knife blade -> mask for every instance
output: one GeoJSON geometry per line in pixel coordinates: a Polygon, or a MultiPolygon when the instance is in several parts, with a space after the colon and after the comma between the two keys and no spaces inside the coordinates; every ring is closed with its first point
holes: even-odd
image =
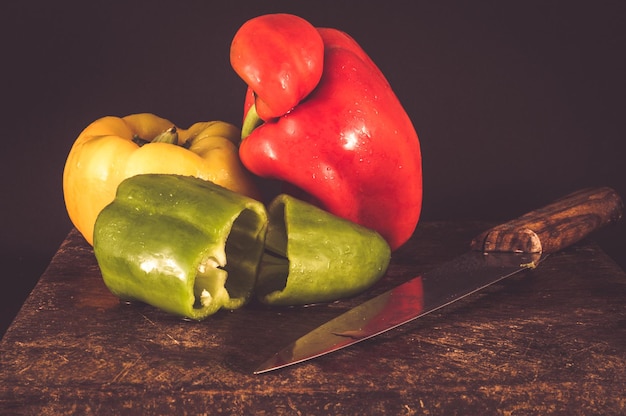
{"type": "Polygon", "coordinates": [[[535,268],[550,254],[565,248],[579,241],[592,232],[621,218],[623,209],[623,202],[617,193],[609,187],[581,189],[538,209],[485,231],[472,240],[468,252],[424,274],[413,278],[386,292],[359,305],[331,320],[291,343],[264,362],[255,370],[254,374],[265,373],[322,356],[384,333],[453,303],[523,270],[535,268]]]}

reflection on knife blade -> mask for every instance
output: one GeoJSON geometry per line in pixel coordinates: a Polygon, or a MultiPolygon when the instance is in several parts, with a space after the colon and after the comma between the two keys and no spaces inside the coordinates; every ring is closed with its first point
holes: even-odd
{"type": "Polygon", "coordinates": [[[528,268],[524,265],[535,265],[540,261],[539,254],[500,253],[487,256],[479,252],[470,252],[437,269],[422,276],[417,277],[356,307],[328,322],[286,347],[255,371],[258,374],[321,356],[376,336],[430,313],[521,270],[528,268]]]}

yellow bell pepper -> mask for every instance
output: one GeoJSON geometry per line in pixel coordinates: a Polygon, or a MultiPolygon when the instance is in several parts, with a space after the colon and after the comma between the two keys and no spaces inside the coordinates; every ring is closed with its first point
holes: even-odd
{"type": "Polygon", "coordinates": [[[89,243],[93,245],[93,231],[96,218],[102,209],[114,200],[118,185],[125,179],[138,174],[155,173],[174,174],[198,177],[255,199],[260,199],[260,195],[251,176],[240,162],[237,148],[241,135],[240,129],[231,124],[219,121],[199,122],[186,129],[180,129],[170,121],[149,113],[143,113],[120,117],[109,116],[98,119],[84,129],[74,143],[67,158],[63,174],[63,189],[66,208],[71,221],[89,243]]]}

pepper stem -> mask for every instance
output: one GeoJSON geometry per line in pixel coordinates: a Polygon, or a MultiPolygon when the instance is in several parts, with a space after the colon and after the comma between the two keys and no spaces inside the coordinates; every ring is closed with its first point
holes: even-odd
{"type": "Polygon", "coordinates": [[[172,125],[172,127],[164,131],[155,137],[150,143],[161,143],[178,144],[178,135],[176,127],[172,125]]]}
{"type": "Polygon", "coordinates": [[[259,117],[256,108],[255,104],[252,104],[247,113],[242,126],[242,132],[241,136],[242,140],[249,136],[253,130],[262,125],[264,121],[259,117]]]}
{"type": "Polygon", "coordinates": [[[151,140],[145,139],[136,134],[133,136],[132,141],[140,147],[150,143],[167,143],[177,145],[178,143],[178,133],[176,128],[177,127],[173,126],[159,134],[151,140]]]}

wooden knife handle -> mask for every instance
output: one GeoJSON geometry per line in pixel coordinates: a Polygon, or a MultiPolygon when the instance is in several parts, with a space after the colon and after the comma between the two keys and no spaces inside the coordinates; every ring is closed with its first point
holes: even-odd
{"type": "Polygon", "coordinates": [[[564,248],[580,240],[592,232],[609,223],[619,220],[622,216],[623,202],[617,193],[609,187],[582,189],[566,196],[542,208],[530,212],[512,221],[499,225],[480,234],[471,243],[471,249],[487,252],[514,252],[537,253],[552,253],[564,248]]]}

